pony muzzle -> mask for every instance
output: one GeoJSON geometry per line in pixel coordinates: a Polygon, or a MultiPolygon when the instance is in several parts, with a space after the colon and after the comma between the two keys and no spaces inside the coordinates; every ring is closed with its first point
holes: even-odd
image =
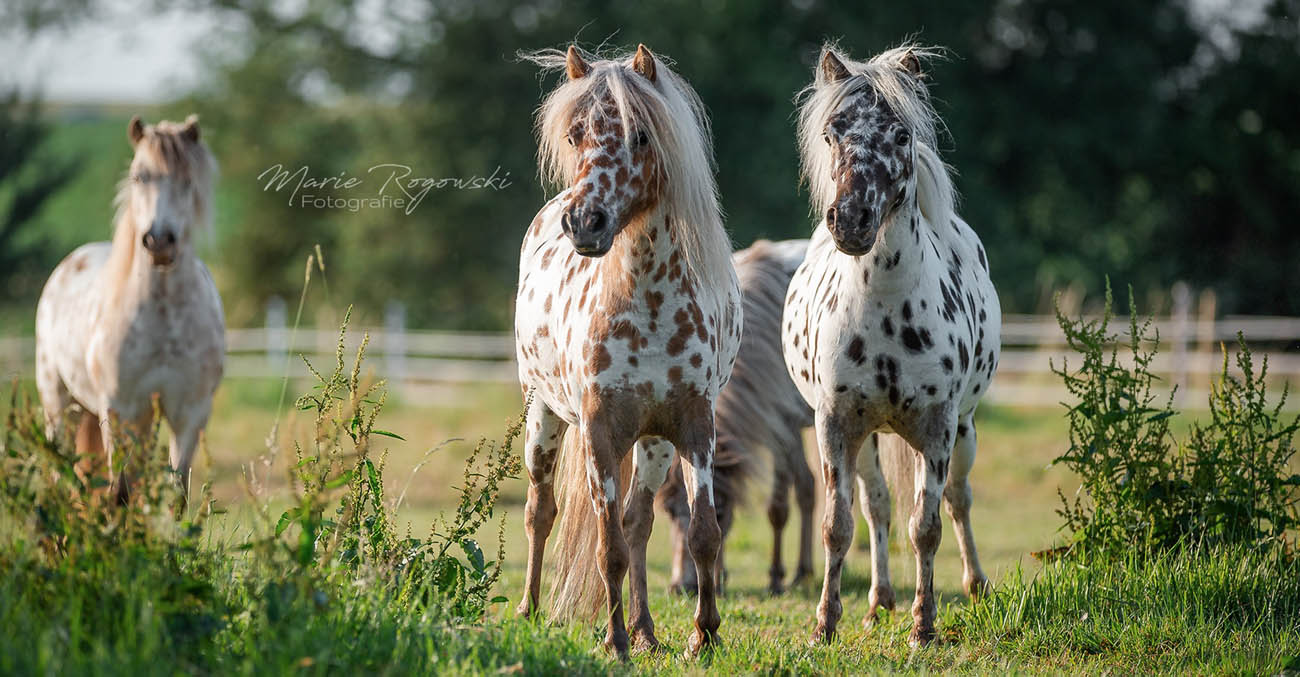
{"type": "Polygon", "coordinates": [[[843,202],[828,209],[825,218],[827,227],[837,248],[843,253],[853,256],[861,256],[870,252],[873,247],[882,223],[871,208],[843,202]]]}
{"type": "Polygon", "coordinates": [[[616,230],[613,226],[613,221],[603,209],[593,208],[570,207],[563,215],[561,221],[562,229],[580,255],[589,256],[601,256],[608,252],[611,247],[616,230]]]}
{"type": "Polygon", "coordinates": [[[142,238],[142,244],[150,256],[155,266],[167,266],[174,262],[177,250],[177,238],[173,230],[154,227],[144,234],[142,238]]]}

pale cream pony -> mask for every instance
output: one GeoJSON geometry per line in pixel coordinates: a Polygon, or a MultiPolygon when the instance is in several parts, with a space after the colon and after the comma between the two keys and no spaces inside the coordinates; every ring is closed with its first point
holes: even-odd
{"type": "Polygon", "coordinates": [[[124,435],[142,433],[152,424],[154,395],[171,431],[170,462],[185,489],[198,439],[208,420],[213,396],[222,375],[225,349],[223,307],[210,273],[194,251],[194,236],[210,221],[215,161],[201,138],[197,118],[191,115],[184,123],[163,122],[147,127],[136,116],[128,125],[128,137],[136,153],[119,191],[113,241],[84,244],[59,263],[47,282],[37,306],[36,339],[36,378],[47,425],[53,435],[63,423],[65,410],[75,402],[82,411],[78,445],[80,453],[96,453],[101,444],[106,455],[114,492],[120,500],[126,497],[130,485],[113,456],[124,435]]]}

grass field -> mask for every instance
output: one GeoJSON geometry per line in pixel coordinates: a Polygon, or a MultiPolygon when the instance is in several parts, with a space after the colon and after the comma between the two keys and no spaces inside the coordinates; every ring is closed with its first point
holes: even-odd
{"type": "MultiPolygon", "coordinates": [[[[332,602],[292,606],[296,615],[254,622],[231,610],[253,603],[257,564],[231,548],[259,530],[258,505],[283,503],[288,458],[268,458],[266,439],[276,420],[278,382],[228,382],[219,393],[204,457],[196,464],[195,488],[208,482],[219,505],[229,510],[207,526],[201,549],[220,556],[203,575],[204,584],[228,591],[210,637],[185,625],[179,636],[205,639],[163,648],[150,635],[178,636],[171,626],[157,627],[147,567],[135,578],[119,563],[105,575],[124,587],[105,598],[127,600],[108,609],[93,591],[63,592],[34,593],[17,587],[32,574],[22,570],[0,585],[0,621],[19,630],[0,642],[0,671],[134,673],[212,672],[267,673],[309,672],[594,673],[613,671],[812,674],[905,671],[1077,673],[1190,672],[1276,673],[1300,656],[1300,567],[1238,549],[1105,565],[1041,564],[1028,553],[1060,544],[1057,489],[1070,493],[1077,484],[1049,462],[1065,448],[1065,422],[1058,408],[984,408],[977,419],[981,443],[974,477],[974,522],[984,567],[999,588],[996,596],[972,605],[959,593],[960,567],[949,523],[937,559],[936,588],[940,595],[939,643],[917,651],[906,646],[913,570],[910,548],[894,546],[891,563],[900,608],[889,621],[867,632],[860,623],[870,585],[868,557],[860,545],[850,556],[841,635],[832,647],[807,647],[819,591],[813,584],[774,598],[765,592],[769,543],[760,479],[728,542],[729,591],[721,601],[723,646],[695,663],[681,659],[694,601],[666,593],[668,565],[667,520],[659,515],[649,555],[651,601],[658,636],[668,649],[621,666],[594,650],[603,632],[596,622],[553,625],[518,621],[512,612],[522,590],[524,479],[506,482],[498,509],[505,512],[505,559],[495,592],[509,601],[492,605],[483,624],[449,626],[427,615],[401,614],[356,586],[333,592],[332,602]],[[93,618],[122,620],[105,632],[93,618]]],[[[516,388],[479,386],[444,393],[435,404],[414,404],[394,395],[379,422],[406,441],[384,438],[386,494],[406,496],[398,515],[413,533],[424,533],[435,515],[453,509],[466,455],[478,437],[499,438],[521,404],[516,388]]],[[[279,449],[311,437],[311,423],[286,405],[279,449]]],[[[11,537],[0,557],[0,571],[22,560],[11,537]]],[[[786,528],[787,553],[794,547],[792,529],[786,528]]],[[[479,542],[495,543],[494,527],[479,542]]],[[[57,568],[38,580],[58,580],[57,568]]]]}

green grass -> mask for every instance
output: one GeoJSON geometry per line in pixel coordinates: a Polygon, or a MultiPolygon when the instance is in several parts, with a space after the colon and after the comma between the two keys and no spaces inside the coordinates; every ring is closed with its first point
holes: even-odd
{"type": "MultiPolygon", "coordinates": [[[[974,476],[974,524],[986,570],[998,585],[995,596],[971,605],[959,592],[960,566],[949,524],[937,558],[936,585],[940,597],[939,644],[917,651],[906,646],[913,571],[910,548],[896,546],[890,558],[900,609],[870,632],[860,625],[870,584],[866,551],[853,550],[844,584],[845,616],[835,645],[809,648],[805,641],[814,624],[817,590],[812,584],[773,599],[765,592],[770,533],[764,516],[762,492],[756,489],[728,541],[729,591],[721,601],[723,646],[696,662],[681,659],[695,602],[666,594],[669,558],[666,521],[658,515],[649,555],[651,606],[664,651],[621,666],[594,650],[603,632],[596,621],[555,624],[519,621],[512,611],[522,589],[524,480],[511,480],[502,489],[506,542],[503,574],[493,593],[509,600],[492,606],[482,624],[451,621],[434,612],[416,613],[386,597],[381,586],[335,575],[301,579],[270,571],[238,546],[260,530],[259,505],[270,504],[273,515],[286,503],[287,458],[267,458],[265,439],[273,421],[278,385],[232,381],[221,389],[194,487],[208,482],[224,514],[214,515],[195,544],[174,538],[165,549],[105,549],[51,566],[21,534],[18,515],[0,526],[0,641],[0,674],[315,673],[597,673],[628,671],[673,674],[700,672],[797,674],[958,671],[981,673],[1226,672],[1275,673],[1300,652],[1300,575],[1297,565],[1236,550],[1186,553],[1152,561],[1041,565],[1027,554],[1059,543],[1056,489],[1073,490],[1074,480],[1047,463],[1064,448],[1065,423],[1057,409],[985,408],[979,419],[981,446],[974,476]]],[[[478,386],[440,395],[433,403],[393,396],[379,423],[408,440],[386,439],[385,495],[406,493],[398,528],[423,535],[436,515],[453,509],[465,457],[477,436],[498,437],[521,403],[514,387],[478,386]],[[444,446],[413,474],[430,447],[457,435],[471,440],[444,446]]],[[[291,412],[282,421],[280,442],[309,439],[311,422],[291,412]]],[[[495,542],[495,525],[480,541],[495,542]]],[[[787,554],[795,539],[786,528],[787,554]]]]}

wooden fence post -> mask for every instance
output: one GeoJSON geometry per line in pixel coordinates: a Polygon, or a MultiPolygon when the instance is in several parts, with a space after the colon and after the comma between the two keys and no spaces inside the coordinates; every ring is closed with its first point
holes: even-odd
{"type": "Polygon", "coordinates": [[[1188,353],[1188,344],[1191,337],[1190,317],[1192,292],[1190,286],[1182,280],[1172,286],[1172,311],[1173,377],[1173,386],[1177,388],[1175,398],[1175,405],[1182,401],[1188,383],[1190,367],[1188,353]]]}
{"type": "Polygon", "coordinates": [[[1198,305],[1197,342],[1198,350],[1203,356],[1203,364],[1199,365],[1199,371],[1208,391],[1210,384],[1214,382],[1216,372],[1218,371],[1216,338],[1217,334],[1216,327],[1217,298],[1213,289],[1204,289],[1200,295],[1198,305]]]}
{"type": "Polygon", "coordinates": [[[265,324],[266,356],[269,373],[280,374],[287,364],[288,353],[290,349],[289,342],[289,333],[287,327],[287,308],[285,300],[276,294],[267,299],[265,324]]]}
{"type": "Polygon", "coordinates": [[[407,376],[406,359],[408,350],[406,330],[406,311],[405,306],[401,301],[391,300],[386,304],[385,313],[385,338],[383,347],[384,353],[386,375],[390,385],[399,385],[404,382],[407,376]]]}

